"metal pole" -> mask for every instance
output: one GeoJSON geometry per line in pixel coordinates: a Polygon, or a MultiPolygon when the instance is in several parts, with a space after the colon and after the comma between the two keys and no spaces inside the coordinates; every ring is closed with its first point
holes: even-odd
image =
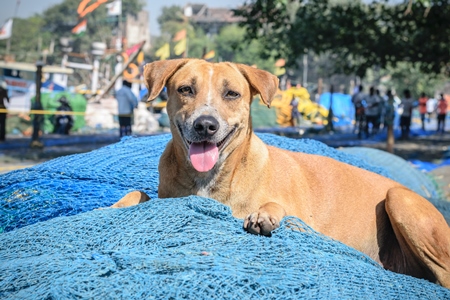
{"type": "Polygon", "coordinates": [[[6,48],[6,55],[9,55],[10,51],[10,42],[11,38],[12,37],[8,38],[6,48]]]}
{"type": "MultiPolygon", "coordinates": [[[[44,65],[43,62],[39,61],[36,64],[37,69],[36,74],[36,93],[34,106],[34,110],[42,110],[41,97],[42,75],[42,69],[44,65]]],[[[39,136],[40,126],[42,122],[43,118],[43,114],[34,114],[33,121],[33,130],[31,146],[33,148],[42,148],[43,144],[39,141],[39,136]]]]}
{"type": "Polygon", "coordinates": [[[122,11],[121,11],[118,17],[118,38],[120,42],[120,47],[116,50],[122,51],[123,47],[122,38],[123,38],[122,29],[122,11]]]}
{"type": "Polygon", "coordinates": [[[309,55],[305,54],[303,56],[303,87],[307,88],[307,84],[308,68],[308,56],[309,55]]]}
{"type": "Polygon", "coordinates": [[[97,93],[97,87],[98,83],[99,71],[100,66],[99,57],[96,56],[94,59],[92,78],[91,89],[91,95],[96,95],[97,93]]]}
{"type": "MultiPolygon", "coordinates": [[[[8,38],[7,42],[6,51],[6,55],[9,55],[10,51],[11,41],[12,35],[12,33],[10,38],[8,38]]],[[[17,15],[18,9],[20,4],[20,0],[17,0],[16,3],[15,9],[13,17],[13,22],[17,15]]],[[[12,28],[11,29],[12,31],[12,28]]]]}

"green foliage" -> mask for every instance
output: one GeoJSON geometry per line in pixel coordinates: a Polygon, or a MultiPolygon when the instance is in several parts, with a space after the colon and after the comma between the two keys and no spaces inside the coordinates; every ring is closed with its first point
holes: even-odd
{"type": "Polygon", "coordinates": [[[246,20],[243,24],[247,29],[248,38],[258,38],[266,48],[265,55],[288,58],[288,63],[293,65],[299,55],[308,50],[321,54],[330,50],[338,56],[334,67],[337,72],[354,73],[363,77],[367,69],[376,66],[382,68],[393,66],[401,61],[417,63],[422,71],[436,74],[449,71],[450,51],[448,46],[450,42],[450,26],[446,26],[450,17],[450,8],[449,1],[414,1],[411,13],[405,14],[408,1],[394,5],[388,1],[382,0],[366,4],[359,1],[340,2],[325,0],[254,0],[248,2],[248,6],[244,9],[237,11],[238,15],[243,16],[246,20]]]}
{"type": "Polygon", "coordinates": [[[164,25],[171,23],[181,23],[185,21],[185,20],[182,8],[179,6],[174,5],[169,7],[164,7],[163,6],[161,15],[157,18],[158,23],[161,27],[161,31],[164,31],[164,25]]]}
{"type": "MultiPolygon", "coordinates": [[[[42,50],[48,49],[52,40],[54,41],[57,50],[58,41],[60,37],[72,37],[71,29],[79,23],[77,10],[80,0],[64,0],[62,3],[51,6],[41,14],[25,19],[14,18],[10,52],[16,55],[16,60],[34,62],[42,55],[42,50]]],[[[75,38],[74,47],[74,52],[85,52],[89,50],[92,42],[97,41],[107,42],[112,36],[113,28],[116,26],[117,18],[107,16],[107,11],[104,4],[102,5],[93,12],[87,15],[87,32],[83,37],[75,38]]],[[[123,9],[122,14],[124,19],[128,14],[135,15],[145,6],[145,0],[128,0],[123,2],[123,9]]],[[[6,39],[0,42],[0,49],[6,49],[6,39]]]]}
{"type": "Polygon", "coordinates": [[[382,71],[382,75],[386,76],[386,80],[383,84],[386,88],[394,90],[401,96],[402,91],[406,89],[410,90],[415,98],[419,97],[420,93],[424,92],[429,97],[436,97],[436,92],[443,89],[446,77],[442,74],[437,76],[426,74],[420,71],[419,67],[409,63],[400,62],[395,68],[390,68],[382,71]]]}
{"type": "MultiPolygon", "coordinates": [[[[38,52],[50,44],[52,36],[50,32],[40,31],[45,22],[41,16],[36,15],[26,19],[15,18],[13,22],[13,29],[10,44],[10,53],[15,55],[17,61],[34,62],[39,58],[38,52]]],[[[4,52],[6,48],[7,39],[0,41],[0,49],[4,52]]]]}
{"type": "MultiPolygon", "coordinates": [[[[153,39],[153,53],[149,55],[152,61],[158,59],[152,54],[166,43],[170,43],[171,50],[175,44],[172,40],[173,36],[179,31],[183,29],[187,29],[188,41],[188,57],[201,58],[207,52],[211,50],[215,50],[216,54],[214,61],[230,61],[252,65],[256,65],[260,68],[273,72],[274,58],[260,58],[264,47],[258,40],[246,38],[246,30],[236,25],[229,25],[222,28],[218,35],[210,36],[206,36],[203,30],[190,22],[184,17],[182,8],[178,6],[163,7],[162,8],[162,13],[158,18],[161,31],[161,36],[153,39]]],[[[172,54],[172,58],[176,57],[172,54]]]]}
{"type": "MultiPolygon", "coordinates": [[[[87,20],[87,33],[81,37],[75,38],[74,45],[74,52],[85,52],[89,50],[92,42],[99,41],[107,43],[112,36],[113,29],[117,26],[117,17],[111,17],[107,16],[107,11],[105,5],[102,5],[91,13],[86,16],[87,20]]],[[[45,21],[45,28],[58,38],[63,36],[68,37],[73,37],[71,33],[72,28],[79,23],[77,11],[80,1],[78,0],[65,0],[60,4],[55,5],[46,10],[43,14],[45,21]]],[[[128,0],[123,2],[122,19],[125,22],[125,18],[128,14],[135,15],[140,11],[145,4],[143,0],[128,0]]]]}
{"type": "Polygon", "coordinates": [[[251,65],[257,65],[257,67],[263,69],[273,72],[274,70],[274,59],[264,59],[260,57],[263,51],[263,45],[257,40],[247,40],[246,38],[245,29],[235,25],[230,25],[223,28],[222,29],[219,34],[214,40],[217,53],[221,60],[226,61],[231,61],[251,65]]]}

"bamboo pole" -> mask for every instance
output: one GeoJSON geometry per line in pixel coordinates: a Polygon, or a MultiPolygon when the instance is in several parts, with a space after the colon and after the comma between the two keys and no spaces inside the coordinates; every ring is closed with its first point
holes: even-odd
{"type": "Polygon", "coordinates": [[[145,43],[145,41],[143,41],[140,46],[136,52],[132,54],[127,63],[123,65],[121,71],[116,74],[115,75],[111,80],[107,87],[105,89],[101,94],[96,96],[89,99],[89,102],[97,102],[107,94],[115,84],[117,80],[127,68],[129,64],[131,64],[137,57],[137,56],[142,49],[145,43]]]}

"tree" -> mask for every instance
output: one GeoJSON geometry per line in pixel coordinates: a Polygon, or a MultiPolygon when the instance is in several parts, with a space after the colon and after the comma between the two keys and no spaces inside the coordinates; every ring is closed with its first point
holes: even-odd
{"type": "Polygon", "coordinates": [[[450,18],[450,10],[449,1],[425,0],[412,2],[412,13],[406,13],[409,0],[395,5],[386,0],[373,1],[370,5],[357,1],[351,1],[307,0],[254,0],[248,1],[244,9],[237,10],[236,14],[245,17],[242,25],[246,26],[248,38],[259,38],[266,47],[265,56],[288,57],[288,64],[294,65],[298,56],[308,51],[312,51],[318,54],[331,51],[338,56],[334,68],[345,73],[355,73],[362,77],[368,68],[374,67],[381,68],[393,66],[402,61],[416,63],[422,71],[436,74],[450,71],[450,26],[445,25],[450,18]]]}
{"type": "Polygon", "coordinates": [[[157,21],[161,28],[161,31],[164,31],[164,27],[165,25],[173,22],[176,23],[182,23],[186,20],[183,13],[183,9],[179,6],[175,5],[173,5],[169,7],[164,6],[162,9],[162,13],[161,14],[157,19],[157,21]]]}
{"type": "MultiPolygon", "coordinates": [[[[90,46],[93,41],[101,41],[107,43],[112,36],[112,32],[117,24],[117,19],[112,18],[107,16],[107,12],[104,5],[103,5],[98,8],[86,16],[87,20],[87,31],[84,36],[75,38],[74,51],[77,52],[85,52],[89,50],[90,46]]],[[[80,1],[78,0],[65,0],[60,4],[54,5],[43,12],[43,16],[45,20],[44,28],[53,34],[56,39],[64,36],[71,36],[71,31],[79,22],[77,11],[80,1]]],[[[144,4],[143,0],[129,0],[127,1],[123,1],[122,14],[124,21],[128,14],[135,15],[143,8],[144,4]]]]}
{"type": "MultiPolygon", "coordinates": [[[[44,48],[46,48],[50,45],[51,37],[51,33],[40,30],[46,22],[39,14],[26,19],[14,18],[13,29],[10,43],[11,43],[10,53],[15,55],[16,60],[26,62],[34,62],[39,59],[39,55],[44,48]]],[[[0,49],[6,49],[6,40],[2,40],[0,43],[0,49]]]]}
{"type": "Polygon", "coordinates": [[[259,68],[272,72],[274,71],[274,64],[275,60],[273,58],[265,59],[261,58],[261,54],[263,51],[263,45],[257,40],[246,40],[245,29],[241,28],[236,25],[229,25],[222,28],[220,32],[217,36],[214,41],[217,57],[224,61],[229,61],[251,65],[255,65],[259,68]]]}
{"type": "Polygon", "coordinates": [[[437,93],[443,91],[445,80],[445,76],[441,74],[437,75],[438,76],[428,74],[421,72],[417,66],[404,62],[399,62],[394,69],[390,67],[385,70],[381,70],[381,84],[388,89],[394,90],[400,96],[402,95],[402,91],[406,89],[410,90],[415,98],[419,97],[423,91],[428,97],[437,97],[437,93]]]}
{"type": "MultiPolygon", "coordinates": [[[[41,54],[41,50],[48,49],[52,41],[57,46],[60,37],[72,37],[71,31],[78,23],[78,17],[77,10],[80,0],[64,0],[62,3],[52,6],[46,10],[40,15],[36,14],[35,16],[25,19],[14,18],[14,23],[11,41],[11,53],[16,54],[16,60],[33,62],[37,60],[41,54]]],[[[107,12],[103,4],[98,9],[87,15],[87,31],[85,35],[75,39],[74,52],[85,52],[89,50],[92,42],[97,41],[107,42],[112,36],[113,29],[116,25],[117,21],[107,16],[107,12]]],[[[135,15],[142,9],[145,3],[143,0],[128,0],[123,2],[122,16],[127,16],[128,14],[135,15]]],[[[0,41],[1,50],[6,48],[6,41],[0,41]]]]}
{"type": "MultiPolygon", "coordinates": [[[[246,30],[236,25],[232,25],[224,26],[217,35],[207,36],[201,27],[188,21],[190,20],[184,17],[182,8],[178,6],[163,7],[162,14],[158,17],[158,21],[161,31],[161,35],[154,40],[154,52],[166,43],[170,44],[172,50],[175,43],[171,41],[173,37],[179,30],[187,29],[188,43],[188,57],[201,58],[208,51],[215,50],[216,54],[214,60],[217,61],[230,61],[252,65],[256,65],[260,68],[273,72],[274,58],[265,59],[259,58],[263,45],[256,40],[247,40],[245,34],[246,30]]],[[[151,55],[152,60],[158,58],[151,55]]]]}

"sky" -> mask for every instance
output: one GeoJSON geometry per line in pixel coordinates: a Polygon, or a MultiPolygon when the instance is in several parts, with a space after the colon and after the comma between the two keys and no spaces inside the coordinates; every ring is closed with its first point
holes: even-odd
{"type": "MultiPolygon", "coordinates": [[[[235,8],[244,2],[244,0],[195,0],[188,1],[190,0],[146,0],[145,10],[149,11],[150,15],[150,29],[151,35],[159,35],[159,26],[157,22],[157,19],[161,12],[163,6],[170,6],[174,5],[183,6],[189,2],[192,3],[202,3],[207,5],[210,7],[216,7],[235,8]]],[[[46,9],[56,4],[62,3],[63,0],[0,0],[0,7],[3,7],[0,11],[0,27],[9,18],[13,17],[15,12],[16,4],[19,1],[20,3],[17,10],[17,17],[22,18],[27,18],[37,13],[41,13],[46,9]]]]}

